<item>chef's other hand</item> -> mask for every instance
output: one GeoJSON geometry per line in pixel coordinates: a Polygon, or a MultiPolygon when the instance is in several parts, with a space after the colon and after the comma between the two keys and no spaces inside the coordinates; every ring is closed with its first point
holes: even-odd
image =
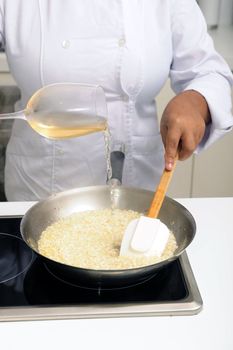
{"type": "Polygon", "coordinates": [[[160,130],[165,149],[165,168],[168,170],[172,170],[174,163],[174,159],[177,153],[179,154],[179,160],[184,160],[190,157],[204,136],[206,126],[210,121],[210,114],[207,102],[201,94],[193,90],[187,90],[174,97],[167,105],[164,111],[161,119],[160,130]]]}

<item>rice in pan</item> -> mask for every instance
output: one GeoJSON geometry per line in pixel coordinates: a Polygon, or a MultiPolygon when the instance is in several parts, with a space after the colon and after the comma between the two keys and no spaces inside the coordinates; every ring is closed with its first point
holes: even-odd
{"type": "Polygon", "coordinates": [[[131,210],[109,209],[80,212],[73,214],[54,223],[43,231],[38,243],[39,253],[55,261],[81,268],[86,268],[100,270],[114,270],[135,268],[153,264],[171,257],[175,252],[177,245],[174,235],[170,231],[170,236],[165,250],[163,254],[160,258],[156,257],[133,257],[119,256],[120,246],[124,232],[129,222],[134,219],[140,217],[140,213],[131,210]]]}

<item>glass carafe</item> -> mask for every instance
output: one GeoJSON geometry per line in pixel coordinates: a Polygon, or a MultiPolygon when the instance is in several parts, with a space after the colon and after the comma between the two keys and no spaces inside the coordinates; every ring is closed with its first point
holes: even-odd
{"type": "Polygon", "coordinates": [[[56,83],[44,87],[35,92],[28,102],[25,110],[9,114],[0,114],[0,119],[25,119],[33,129],[42,136],[53,139],[63,139],[85,135],[96,132],[107,130],[107,109],[104,91],[102,87],[95,85],[72,83],[56,83]]]}

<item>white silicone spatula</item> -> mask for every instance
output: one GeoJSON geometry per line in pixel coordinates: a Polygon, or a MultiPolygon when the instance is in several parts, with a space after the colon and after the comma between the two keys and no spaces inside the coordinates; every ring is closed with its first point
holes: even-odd
{"type": "Polygon", "coordinates": [[[137,256],[141,255],[148,256],[156,256],[160,257],[165,249],[169,236],[169,230],[165,224],[160,221],[157,217],[159,213],[161,207],[168,187],[176,165],[177,157],[176,158],[173,167],[171,171],[164,169],[163,173],[149,209],[147,216],[142,216],[138,219],[132,220],[127,227],[124,233],[123,239],[121,244],[120,255],[123,256],[137,256]]]}

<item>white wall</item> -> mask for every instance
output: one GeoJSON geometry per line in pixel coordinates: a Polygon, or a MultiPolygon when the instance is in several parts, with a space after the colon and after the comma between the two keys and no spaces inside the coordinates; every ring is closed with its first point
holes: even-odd
{"type": "Polygon", "coordinates": [[[226,25],[233,24],[233,0],[197,0],[198,3],[203,12],[203,13],[206,18],[208,24],[210,25],[214,25],[216,23],[216,19],[218,21],[220,25],[226,25]],[[218,8],[218,7],[219,2],[220,6],[219,17],[216,12],[218,8]]]}
{"type": "Polygon", "coordinates": [[[220,24],[232,24],[233,22],[233,0],[222,0],[221,6],[220,17],[220,24]]]}

